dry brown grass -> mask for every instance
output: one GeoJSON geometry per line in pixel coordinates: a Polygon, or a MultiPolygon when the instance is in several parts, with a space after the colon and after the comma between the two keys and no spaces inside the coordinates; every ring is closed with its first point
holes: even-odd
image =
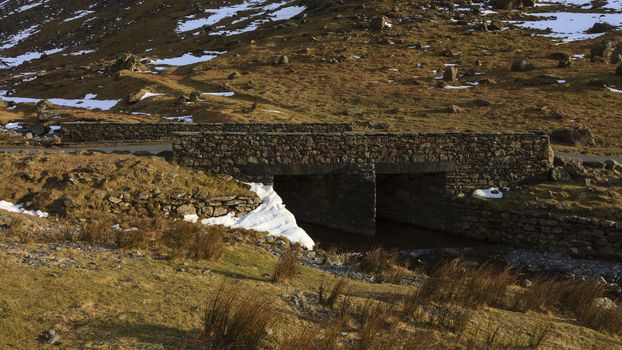
{"type": "Polygon", "coordinates": [[[102,218],[97,220],[90,220],[83,224],[82,224],[79,237],[79,240],[87,243],[93,245],[98,245],[112,242],[114,238],[113,230],[111,221],[102,218]]]}
{"type": "Polygon", "coordinates": [[[515,300],[515,309],[522,311],[528,311],[549,312],[553,311],[580,312],[591,305],[594,299],[601,297],[605,293],[602,285],[593,280],[564,280],[555,278],[541,277],[534,279],[532,285],[518,293],[515,300]]]}
{"type": "Polygon", "coordinates": [[[450,262],[442,264],[434,270],[419,291],[417,296],[422,303],[436,302],[443,303],[456,303],[468,306],[494,305],[499,304],[504,300],[507,288],[514,282],[514,276],[510,268],[501,268],[487,263],[476,266],[470,266],[461,259],[456,259],[450,262]]]}
{"type": "Polygon", "coordinates": [[[228,289],[222,285],[214,296],[208,303],[204,317],[203,331],[200,337],[201,341],[201,349],[210,350],[258,349],[268,334],[268,330],[273,321],[274,316],[271,302],[264,298],[251,293],[235,289],[228,289]]]}
{"type": "Polygon", "coordinates": [[[332,309],[334,308],[339,297],[343,295],[347,291],[348,287],[348,279],[342,278],[337,281],[329,293],[327,295],[323,282],[320,285],[318,295],[318,299],[320,304],[328,307],[332,309]]]}
{"type": "Polygon", "coordinates": [[[582,308],[577,311],[577,319],[579,323],[596,330],[600,332],[604,332],[617,335],[622,335],[622,306],[617,306],[608,308],[598,305],[595,301],[590,304],[582,308]]]}
{"type": "Polygon", "coordinates": [[[317,326],[310,329],[305,328],[294,335],[287,338],[277,346],[276,350],[334,350],[343,349],[340,340],[341,332],[341,328],[339,324],[331,324],[325,327],[317,326]]]}
{"type": "Polygon", "coordinates": [[[398,257],[397,253],[393,252],[388,252],[380,247],[376,247],[364,255],[359,262],[359,268],[364,272],[379,275],[391,269],[398,261],[398,257]]]}
{"type": "Polygon", "coordinates": [[[212,260],[219,259],[224,252],[225,245],[224,240],[225,228],[221,226],[204,226],[197,224],[186,222],[176,222],[168,229],[164,230],[162,241],[173,257],[182,258],[203,259],[212,260]]]}
{"type": "Polygon", "coordinates": [[[299,256],[299,252],[300,248],[297,246],[290,246],[290,248],[284,253],[281,256],[275,267],[272,278],[272,281],[276,283],[292,279],[298,271],[299,256]]]}

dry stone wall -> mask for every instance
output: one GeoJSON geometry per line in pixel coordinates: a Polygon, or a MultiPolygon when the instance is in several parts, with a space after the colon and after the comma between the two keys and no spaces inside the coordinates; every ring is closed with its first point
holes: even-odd
{"type": "Polygon", "coordinates": [[[207,123],[203,124],[185,123],[156,123],[150,124],[140,123],[114,123],[92,122],[71,122],[62,124],[61,135],[63,143],[80,143],[114,141],[171,141],[175,132],[257,132],[261,131],[284,132],[315,132],[352,131],[352,125],[347,123],[332,124],[326,123],[207,123]]]}
{"type": "Polygon", "coordinates": [[[475,204],[471,203],[456,209],[447,223],[446,229],[455,233],[480,239],[484,238],[493,242],[511,243],[516,245],[563,253],[579,257],[595,257],[622,260],[622,221],[615,221],[603,219],[545,213],[491,210],[483,204],[475,204]]]}

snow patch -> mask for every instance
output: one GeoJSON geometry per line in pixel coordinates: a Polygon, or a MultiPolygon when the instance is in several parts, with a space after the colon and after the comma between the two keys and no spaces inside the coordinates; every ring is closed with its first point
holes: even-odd
{"type": "Polygon", "coordinates": [[[222,225],[233,228],[241,228],[267,232],[273,236],[282,236],[287,238],[293,243],[299,243],[302,247],[312,250],[315,244],[311,238],[303,229],[299,227],[293,214],[287,210],[281,198],[274,190],[272,186],[255,183],[250,183],[251,191],[255,192],[262,200],[262,204],[253,211],[237,219],[232,212],[222,217],[205,219],[201,221],[205,225],[222,225]]]}
{"type": "MultiPolygon", "coordinates": [[[[120,100],[100,100],[94,99],[98,96],[94,94],[88,94],[82,99],[72,99],[52,98],[48,99],[52,104],[60,106],[81,108],[93,110],[94,109],[109,110],[115,106],[120,100]]],[[[7,92],[8,91],[0,90],[0,98],[7,101],[11,101],[17,103],[37,103],[42,99],[38,98],[30,98],[6,96],[7,92]]]]}
{"type": "Polygon", "coordinates": [[[35,211],[27,210],[23,208],[23,204],[13,204],[13,203],[2,200],[0,200],[0,209],[3,210],[15,213],[20,213],[28,215],[35,216],[42,218],[46,218],[49,214],[45,212],[38,210],[35,211]]]}
{"type": "Polygon", "coordinates": [[[495,187],[490,187],[492,188],[484,189],[478,189],[473,192],[473,196],[488,199],[502,199],[503,197],[503,192],[500,191],[499,188],[495,187]]]}

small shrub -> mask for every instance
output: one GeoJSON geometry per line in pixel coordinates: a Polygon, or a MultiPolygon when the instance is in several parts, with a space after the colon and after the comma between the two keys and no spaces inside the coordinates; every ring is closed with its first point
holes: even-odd
{"type": "Polygon", "coordinates": [[[299,256],[298,246],[291,246],[280,258],[278,262],[275,267],[272,279],[272,281],[276,283],[293,278],[297,272],[298,268],[299,256]]]}
{"type": "Polygon", "coordinates": [[[260,347],[267,334],[273,319],[272,304],[264,298],[253,294],[236,289],[227,290],[223,285],[208,304],[205,312],[203,329],[200,339],[201,349],[208,350],[256,349],[260,347]]]}

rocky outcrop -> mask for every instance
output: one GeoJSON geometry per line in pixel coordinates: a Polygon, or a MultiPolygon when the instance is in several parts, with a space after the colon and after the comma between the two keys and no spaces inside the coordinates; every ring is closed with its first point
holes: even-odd
{"type": "Polygon", "coordinates": [[[564,128],[558,129],[552,131],[550,135],[552,141],[563,144],[572,145],[578,145],[591,146],[595,145],[594,136],[589,128],[564,128]]]}

